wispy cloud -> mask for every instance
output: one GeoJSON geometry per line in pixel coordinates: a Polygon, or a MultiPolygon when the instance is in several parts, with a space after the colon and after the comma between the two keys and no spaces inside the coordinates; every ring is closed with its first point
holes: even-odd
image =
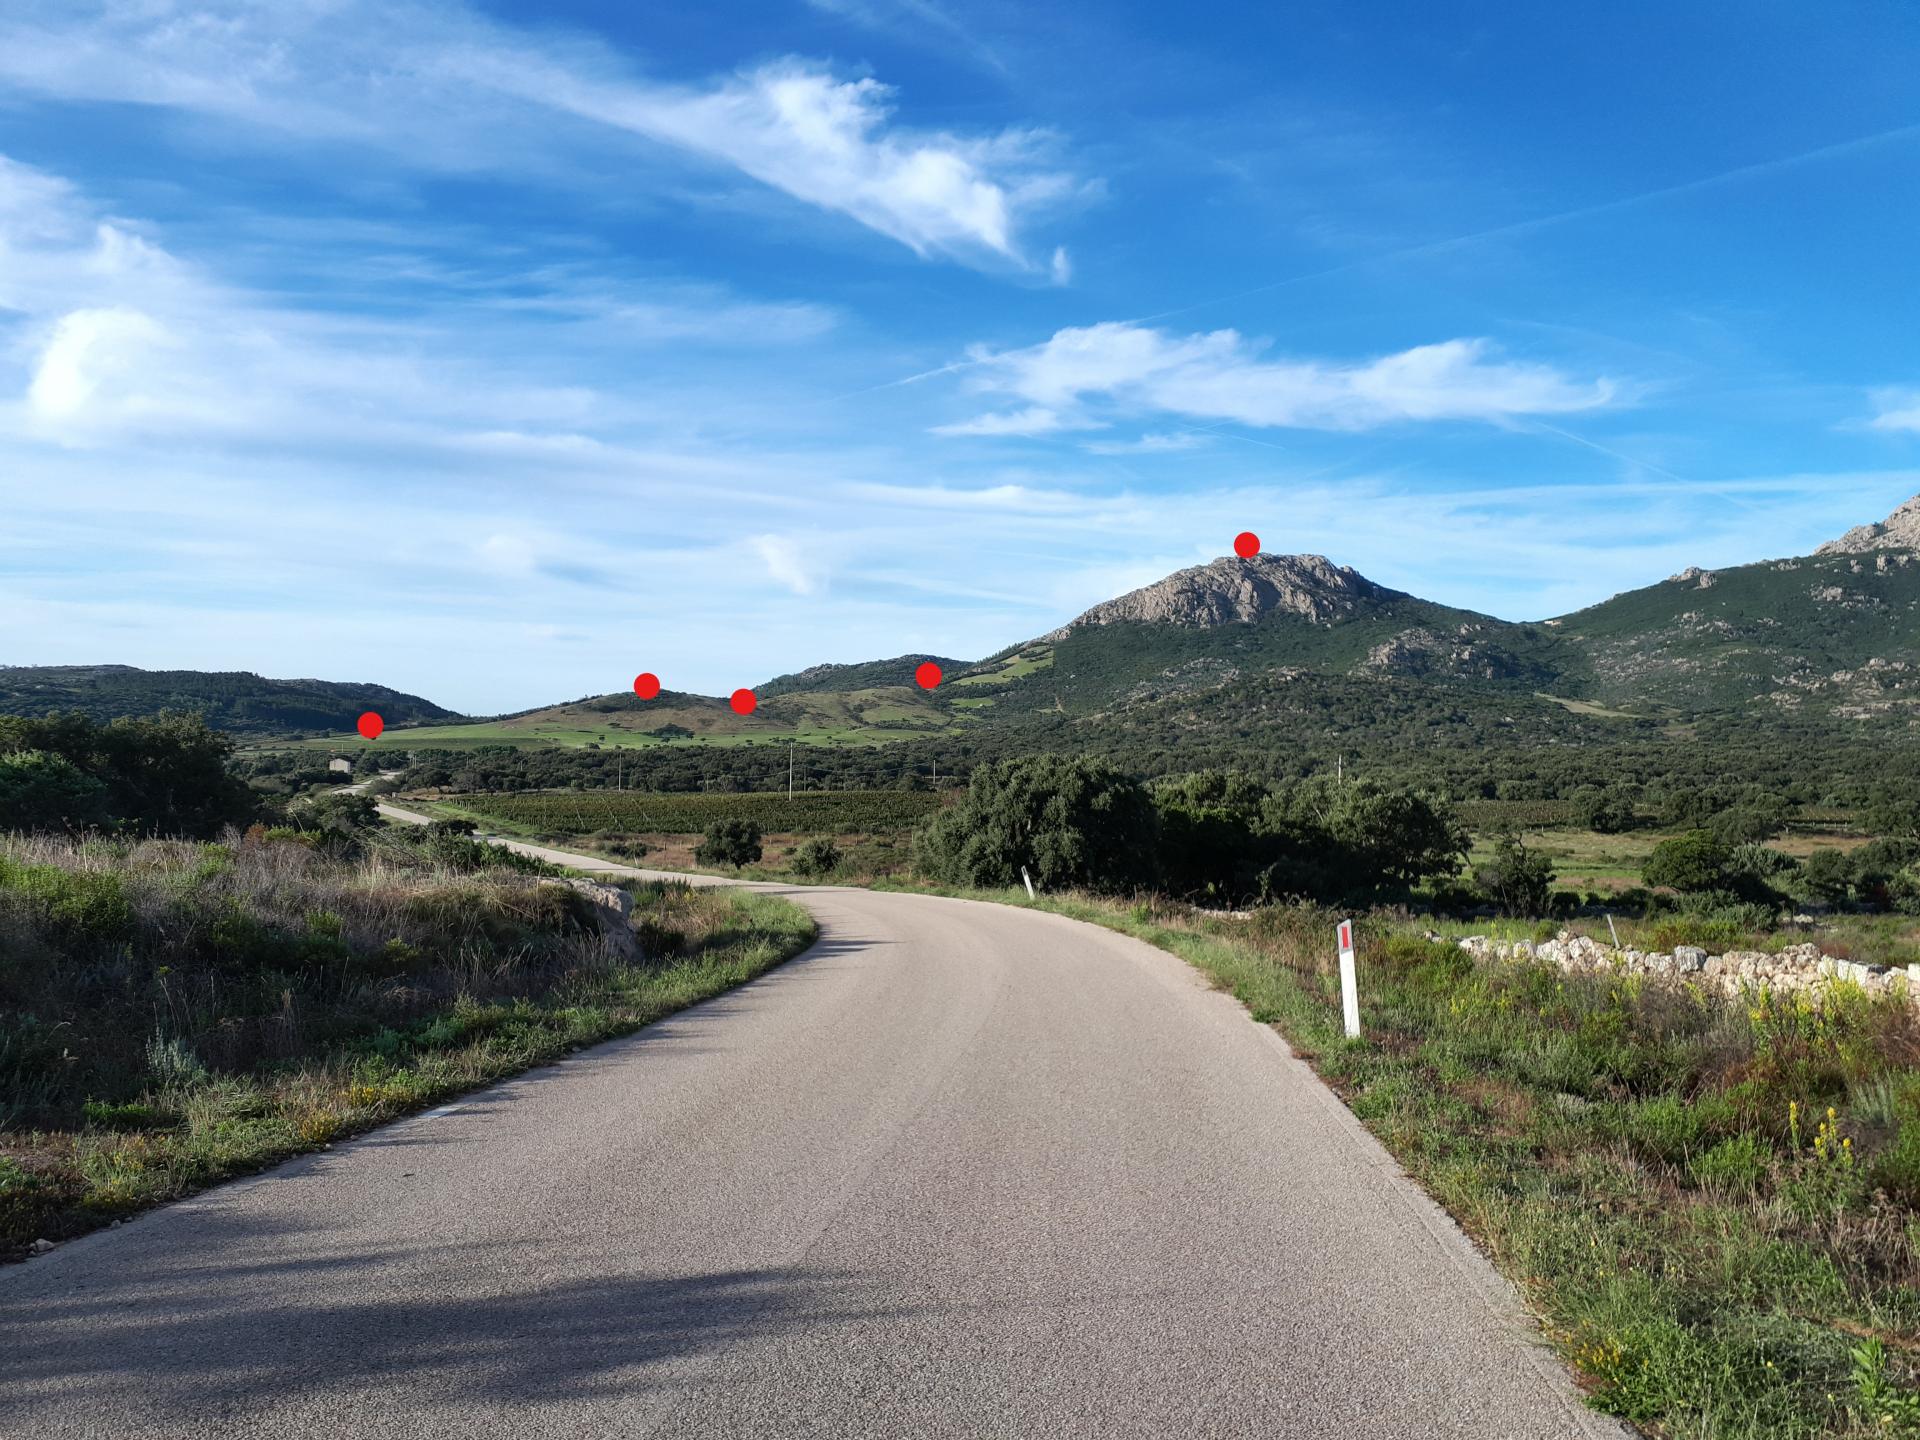
{"type": "Polygon", "coordinates": [[[1062,330],[1041,344],[1020,350],[970,352],[971,390],[1007,394],[1030,402],[1030,409],[1010,414],[991,414],[937,428],[939,433],[957,435],[1027,434],[1101,424],[1091,411],[1097,405],[1117,414],[1168,413],[1256,426],[1349,431],[1408,421],[1466,420],[1500,423],[1517,417],[1598,409],[1618,399],[1622,387],[1612,379],[1577,380],[1550,366],[1501,359],[1491,341],[1459,338],[1357,363],[1266,358],[1267,345],[1229,330],[1183,336],[1118,321],[1062,330]]]}
{"type": "Polygon", "coordinates": [[[1876,412],[1867,423],[1869,428],[1886,431],[1903,431],[1920,433],[1920,388],[1887,387],[1871,392],[1870,399],[1876,412]]]}
{"type": "Polygon", "coordinates": [[[795,537],[777,534],[763,534],[752,538],[750,543],[772,580],[799,596],[811,596],[820,592],[826,583],[826,570],[821,558],[795,537]]]}
{"type": "Polygon", "coordinates": [[[243,122],[248,128],[379,149],[430,166],[471,170],[531,163],[549,175],[569,167],[550,163],[580,142],[579,122],[599,127],[602,140],[623,134],[752,178],[807,204],[844,215],[927,256],[1044,270],[1049,262],[1028,260],[1019,233],[1030,216],[1076,192],[1080,184],[1057,163],[1054,137],[1031,127],[968,135],[910,129],[895,116],[896,91],[872,76],[843,77],[821,62],[793,55],[700,83],[674,83],[638,73],[624,57],[588,38],[497,24],[464,7],[344,0],[320,6],[118,0],[91,6],[27,0],[0,20],[0,86],[65,99],[124,101],[243,122]]]}
{"type": "Polygon", "coordinates": [[[1187,451],[1203,447],[1211,442],[1211,437],[1196,431],[1147,433],[1131,441],[1103,441],[1086,443],[1083,448],[1096,455],[1115,456],[1171,453],[1187,451]]]}

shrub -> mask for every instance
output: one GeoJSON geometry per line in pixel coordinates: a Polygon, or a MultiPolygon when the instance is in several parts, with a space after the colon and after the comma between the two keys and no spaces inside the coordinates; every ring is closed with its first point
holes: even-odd
{"type": "Polygon", "coordinates": [[[804,876],[819,876],[827,874],[838,868],[843,857],[841,852],[831,839],[824,837],[813,837],[794,847],[789,857],[789,863],[794,871],[804,876]]]}
{"type": "Polygon", "coordinates": [[[1546,914],[1555,877],[1550,860],[1543,853],[1529,848],[1517,836],[1506,834],[1497,839],[1492,857],[1473,870],[1473,883],[1482,896],[1504,915],[1533,917],[1546,914]]]}
{"type": "Polygon", "coordinates": [[[1696,1185],[1731,1193],[1746,1193],[1757,1189],[1766,1172],[1769,1155],[1759,1136],[1749,1131],[1722,1141],[1693,1156],[1687,1167],[1696,1185]]]}
{"type": "Polygon", "coordinates": [[[210,836],[227,824],[244,824],[255,815],[258,802],[243,780],[228,771],[233,741],[210,728],[200,716],[164,712],[149,718],[120,718],[103,725],[78,712],[39,718],[0,715],[0,759],[39,751],[47,760],[14,760],[0,768],[10,773],[0,781],[0,808],[11,801],[29,808],[84,803],[86,818],[145,834],[210,836]]]}
{"type": "Polygon", "coordinates": [[[1131,777],[1100,761],[1044,755],[977,768],[963,797],[916,834],[915,861],[930,878],[964,885],[1009,886],[1018,883],[1024,866],[1036,884],[1051,888],[1078,887],[1111,894],[1152,884],[1158,876],[1159,821],[1146,790],[1131,777]]]}
{"type": "Polygon", "coordinates": [[[1822,849],[1813,853],[1801,865],[1798,890],[1807,898],[1820,903],[1834,906],[1845,904],[1851,894],[1853,867],[1848,855],[1836,849],[1822,849]]]}
{"type": "Polygon", "coordinates": [[[0,755],[0,830],[24,831],[82,827],[103,817],[104,783],[87,774],[65,756],[38,750],[22,750],[0,755]]]}
{"type": "Polygon", "coordinates": [[[115,943],[133,934],[135,914],[115,873],[66,869],[50,865],[22,865],[0,855],[0,903],[10,896],[52,935],[67,943],[115,943]]]}
{"type": "Polygon", "coordinates": [[[1671,889],[1681,892],[1704,892],[1724,888],[1731,857],[1731,848],[1714,834],[1704,830],[1693,831],[1661,841],[1650,854],[1642,869],[1642,879],[1650,887],[1671,889]]]}
{"type": "Polygon", "coordinates": [[[762,830],[755,821],[735,818],[717,820],[708,826],[703,841],[695,850],[694,857],[698,863],[724,865],[736,868],[759,861],[762,857],[762,830]]]}

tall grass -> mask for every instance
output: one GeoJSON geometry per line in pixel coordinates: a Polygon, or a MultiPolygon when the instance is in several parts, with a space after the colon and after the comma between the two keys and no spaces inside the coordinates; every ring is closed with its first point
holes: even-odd
{"type": "Polygon", "coordinates": [[[670,885],[634,885],[637,961],[604,938],[591,906],[573,889],[515,869],[453,870],[403,846],[355,859],[257,832],[222,845],[0,837],[0,1254],[76,1232],[149,1203],[270,1162],[658,1017],[756,975],[809,944],[815,929],[803,910],[767,897],[670,885]]]}

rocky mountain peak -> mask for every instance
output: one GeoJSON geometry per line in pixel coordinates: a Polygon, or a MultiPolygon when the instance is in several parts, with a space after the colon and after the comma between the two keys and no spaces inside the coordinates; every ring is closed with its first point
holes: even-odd
{"type": "Polygon", "coordinates": [[[1899,506],[1885,521],[1855,527],[1838,539],[1821,545],[1815,553],[1822,555],[1857,553],[1891,549],[1920,549],[1920,495],[1899,506]]]}
{"type": "Polygon", "coordinates": [[[1332,623],[1371,601],[1404,598],[1402,593],[1382,588],[1349,567],[1338,566],[1319,555],[1259,555],[1246,559],[1227,557],[1177,572],[1157,582],[1093,607],[1069,624],[1041,639],[1057,642],[1076,628],[1128,622],[1160,623],[1195,628],[1256,621],[1273,614],[1293,614],[1316,624],[1332,623]]]}

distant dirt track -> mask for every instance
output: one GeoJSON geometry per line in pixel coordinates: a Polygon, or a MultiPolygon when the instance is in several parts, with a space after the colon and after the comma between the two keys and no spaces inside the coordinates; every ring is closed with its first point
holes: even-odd
{"type": "MultiPolygon", "coordinates": [[[[908,894],[766,886],[813,909],[823,937],[806,955],[746,986],[556,1065],[0,1271],[0,1433],[9,1436],[793,1436],[1488,1437],[1527,1440],[1623,1433],[1587,1411],[1488,1267],[1277,1037],[1176,959],[1134,940],[1041,912],[908,894]]],[[[523,846],[586,868],[641,872],[523,846]]]]}

